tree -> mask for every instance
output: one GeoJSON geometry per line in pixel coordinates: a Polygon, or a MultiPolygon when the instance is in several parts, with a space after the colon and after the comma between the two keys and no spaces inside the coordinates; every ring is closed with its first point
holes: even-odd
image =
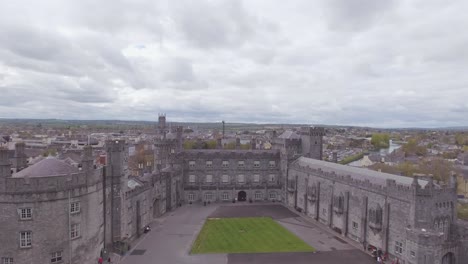
{"type": "Polygon", "coordinates": [[[373,135],[372,133],[371,144],[373,145],[375,149],[388,148],[389,146],[390,137],[389,134],[383,133],[374,133],[373,135]]]}

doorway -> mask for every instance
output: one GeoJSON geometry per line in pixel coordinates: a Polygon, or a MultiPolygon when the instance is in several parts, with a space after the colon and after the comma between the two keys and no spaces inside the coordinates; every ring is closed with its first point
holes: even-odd
{"type": "Polygon", "coordinates": [[[238,194],[238,201],[246,201],[246,198],[247,196],[245,191],[239,191],[238,194]]]}

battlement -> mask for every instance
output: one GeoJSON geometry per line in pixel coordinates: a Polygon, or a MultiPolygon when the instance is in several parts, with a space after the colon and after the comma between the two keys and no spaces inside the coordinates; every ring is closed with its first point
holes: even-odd
{"type": "Polygon", "coordinates": [[[67,190],[91,186],[101,182],[102,178],[102,168],[99,168],[92,171],[88,174],[85,172],[80,172],[71,174],[42,177],[31,177],[9,178],[6,179],[6,187],[5,194],[33,194],[46,193],[61,192],[67,190]]]}
{"type": "Polygon", "coordinates": [[[325,136],[325,128],[323,127],[302,127],[301,130],[300,134],[304,135],[315,136],[325,136]]]}
{"type": "Polygon", "coordinates": [[[121,152],[125,151],[125,149],[126,145],[125,140],[106,140],[106,151],[109,152],[121,152]]]}

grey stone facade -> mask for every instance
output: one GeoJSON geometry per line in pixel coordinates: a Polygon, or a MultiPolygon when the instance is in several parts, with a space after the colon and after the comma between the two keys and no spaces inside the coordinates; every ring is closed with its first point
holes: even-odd
{"type": "Polygon", "coordinates": [[[13,258],[14,263],[49,263],[60,252],[61,263],[94,263],[101,253],[106,251],[125,252],[133,240],[141,235],[144,227],[163,214],[184,204],[211,202],[223,203],[240,202],[278,201],[301,212],[307,217],[329,227],[340,235],[354,240],[364,248],[372,246],[390,254],[390,258],[398,258],[401,263],[444,263],[461,264],[468,259],[468,224],[456,218],[456,181],[446,186],[435,183],[428,179],[410,178],[377,172],[321,161],[323,128],[305,128],[297,132],[287,131],[273,139],[273,150],[227,150],[222,148],[207,150],[183,150],[182,145],[182,128],[178,127],[171,133],[165,126],[165,116],[161,116],[158,131],[161,135],[155,140],[154,171],[139,177],[131,177],[128,168],[128,146],[124,140],[110,140],[106,142],[107,162],[103,167],[94,166],[91,147],[86,147],[79,169],[56,159],[46,159],[28,168],[23,163],[24,156],[20,144],[14,154],[0,148],[0,258],[13,258]],[[28,233],[30,241],[21,236],[28,233]],[[79,224],[79,233],[74,230],[79,224]]]}

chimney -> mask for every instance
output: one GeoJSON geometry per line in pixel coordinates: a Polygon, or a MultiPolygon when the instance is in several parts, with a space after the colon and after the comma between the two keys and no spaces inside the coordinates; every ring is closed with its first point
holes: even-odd
{"type": "Polygon", "coordinates": [[[240,142],[240,138],[236,138],[236,147],[234,148],[239,149],[240,149],[241,145],[240,142]]]}
{"type": "Polygon", "coordinates": [[[333,151],[332,154],[332,162],[334,163],[338,163],[337,151],[333,151]]]}
{"type": "Polygon", "coordinates": [[[94,162],[92,148],[90,145],[86,145],[84,148],[83,152],[82,161],[82,169],[86,171],[92,170],[93,168],[94,162]]]}
{"type": "Polygon", "coordinates": [[[25,152],[25,143],[21,142],[19,142],[15,144],[15,152],[14,156],[16,169],[16,172],[18,172],[23,169],[27,167],[27,158],[25,152]]]}
{"type": "Polygon", "coordinates": [[[9,150],[6,148],[0,148],[0,179],[4,178],[11,177],[11,166],[9,158],[9,150]]]}
{"type": "Polygon", "coordinates": [[[218,137],[220,138],[217,138],[217,149],[222,149],[223,148],[222,143],[222,138],[218,137]]]}
{"type": "Polygon", "coordinates": [[[255,139],[251,139],[251,149],[254,150],[256,149],[256,140],[255,139]]]}

